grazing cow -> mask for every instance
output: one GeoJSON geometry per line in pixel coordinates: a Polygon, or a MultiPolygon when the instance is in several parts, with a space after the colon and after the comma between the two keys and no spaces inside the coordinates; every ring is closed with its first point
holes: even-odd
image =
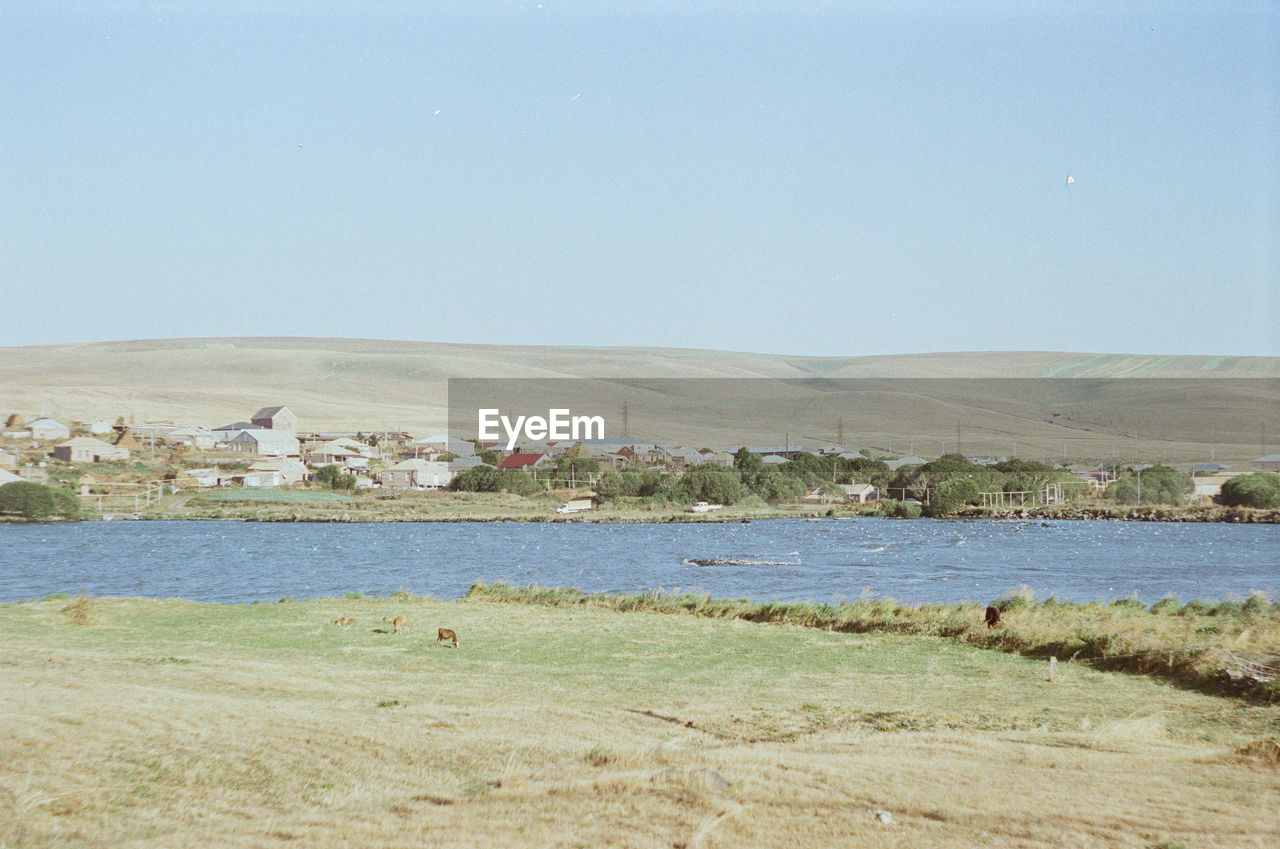
{"type": "Polygon", "coordinates": [[[458,648],[458,641],[456,633],[450,629],[442,627],[438,629],[437,645],[443,642],[451,642],[453,648],[458,648]]]}
{"type": "Polygon", "coordinates": [[[333,624],[344,627],[350,626],[355,624],[355,620],[347,617],[340,617],[334,620],[333,624]]]}
{"type": "Polygon", "coordinates": [[[393,633],[399,634],[403,628],[407,626],[407,617],[402,614],[396,616],[393,618],[384,618],[383,621],[393,624],[393,633]]]}
{"type": "Polygon", "coordinates": [[[1001,619],[1000,612],[995,606],[987,606],[985,613],[985,620],[988,628],[993,628],[1001,626],[1003,624],[1001,619]]]}

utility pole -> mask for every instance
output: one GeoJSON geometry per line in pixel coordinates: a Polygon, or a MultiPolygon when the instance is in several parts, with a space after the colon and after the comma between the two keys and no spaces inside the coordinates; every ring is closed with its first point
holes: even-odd
{"type": "Polygon", "coordinates": [[[623,408],[623,421],[622,436],[629,436],[628,423],[628,408],[627,403],[624,399],[623,408]]]}

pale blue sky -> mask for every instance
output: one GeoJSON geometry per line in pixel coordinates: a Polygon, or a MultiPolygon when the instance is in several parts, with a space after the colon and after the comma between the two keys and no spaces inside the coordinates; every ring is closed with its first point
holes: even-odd
{"type": "Polygon", "coordinates": [[[1114,4],[1084,12],[1060,3],[802,4],[803,11],[771,11],[772,5],[524,2],[397,4],[376,14],[355,3],[0,2],[0,301],[20,319],[0,321],[0,345],[214,335],[348,336],[475,343],[679,346],[827,355],[1018,349],[1280,356],[1280,4],[1114,4]]]}

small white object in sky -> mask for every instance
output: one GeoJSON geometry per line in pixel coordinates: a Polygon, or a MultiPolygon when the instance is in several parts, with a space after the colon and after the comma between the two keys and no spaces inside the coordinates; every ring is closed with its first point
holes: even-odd
{"type": "Polygon", "coordinates": [[[441,114],[442,109],[437,109],[434,111],[434,115],[438,115],[441,114]]]}
{"type": "Polygon", "coordinates": [[[1074,178],[1069,174],[1066,179],[1066,184],[1071,185],[1069,184],[1074,184],[1074,178]]]}
{"type": "Polygon", "coordinates": [[[575,101],[581,97],[581,94],[575,94],[571,99],[571,101],[575,101]]]}

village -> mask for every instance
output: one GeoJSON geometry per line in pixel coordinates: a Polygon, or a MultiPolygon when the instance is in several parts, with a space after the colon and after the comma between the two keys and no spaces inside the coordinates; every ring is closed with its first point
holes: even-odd
{"type": "MultiPolygon", "coordinates": [[[[163,422],[125,423],[123,419],[65,423],[45,416],[25,421],[20,413],[9,414],[0,437],[0,484],[21,480],[73,489],[85,510],[98,513],[149,506],[169,494],[215,490],[268,490],[325,485],[353,492],[374,491],[387,495],[446,490],[461,475],[483,466],[524,475],[544,491],[564,490],[568,498],[560,512],[577,512],[594,507],[594,487],[608,470],[677,473],[695,466],[733,467],[738,451],[756,456],[762,468],[780,467],[804,455],[843,460],[857,468],[879,467],[881,475],[848,475],[853,479],[805,487],[784,500],[803,503],[865,505],[893,498],[913,505],[929,499],[929,489],[892,488],[884,472],[927,464],[926,457],[897,455],[875,457],[866,449],[855,452],[836,444],[707,448],[657,444],[640,438],[620,437],[507,445],[462,439],[443,433],[419,437],[401,431],[322,432],[305,430],[289,406],[264,406],[247,419],[207,428],[163,422]]],[[[1118,470],[1084,463],[1067,465],[1055,483],[1028,491],[979,493],[986,507],[1029,506],[1103,494],[1118,470]]],[[[1231,477],[1280,470],[1280,455],[1270,454],[1239,464],[1198,463],[1186,468],[1196,484],[1188,503],[1211,503],[1231,477]]],[[[1004,457],[966,457],[973,464],[989,466],[1008,460],[1004,457]]],[[[703,502],[695,511],[712,510],[703,502]]]]}

